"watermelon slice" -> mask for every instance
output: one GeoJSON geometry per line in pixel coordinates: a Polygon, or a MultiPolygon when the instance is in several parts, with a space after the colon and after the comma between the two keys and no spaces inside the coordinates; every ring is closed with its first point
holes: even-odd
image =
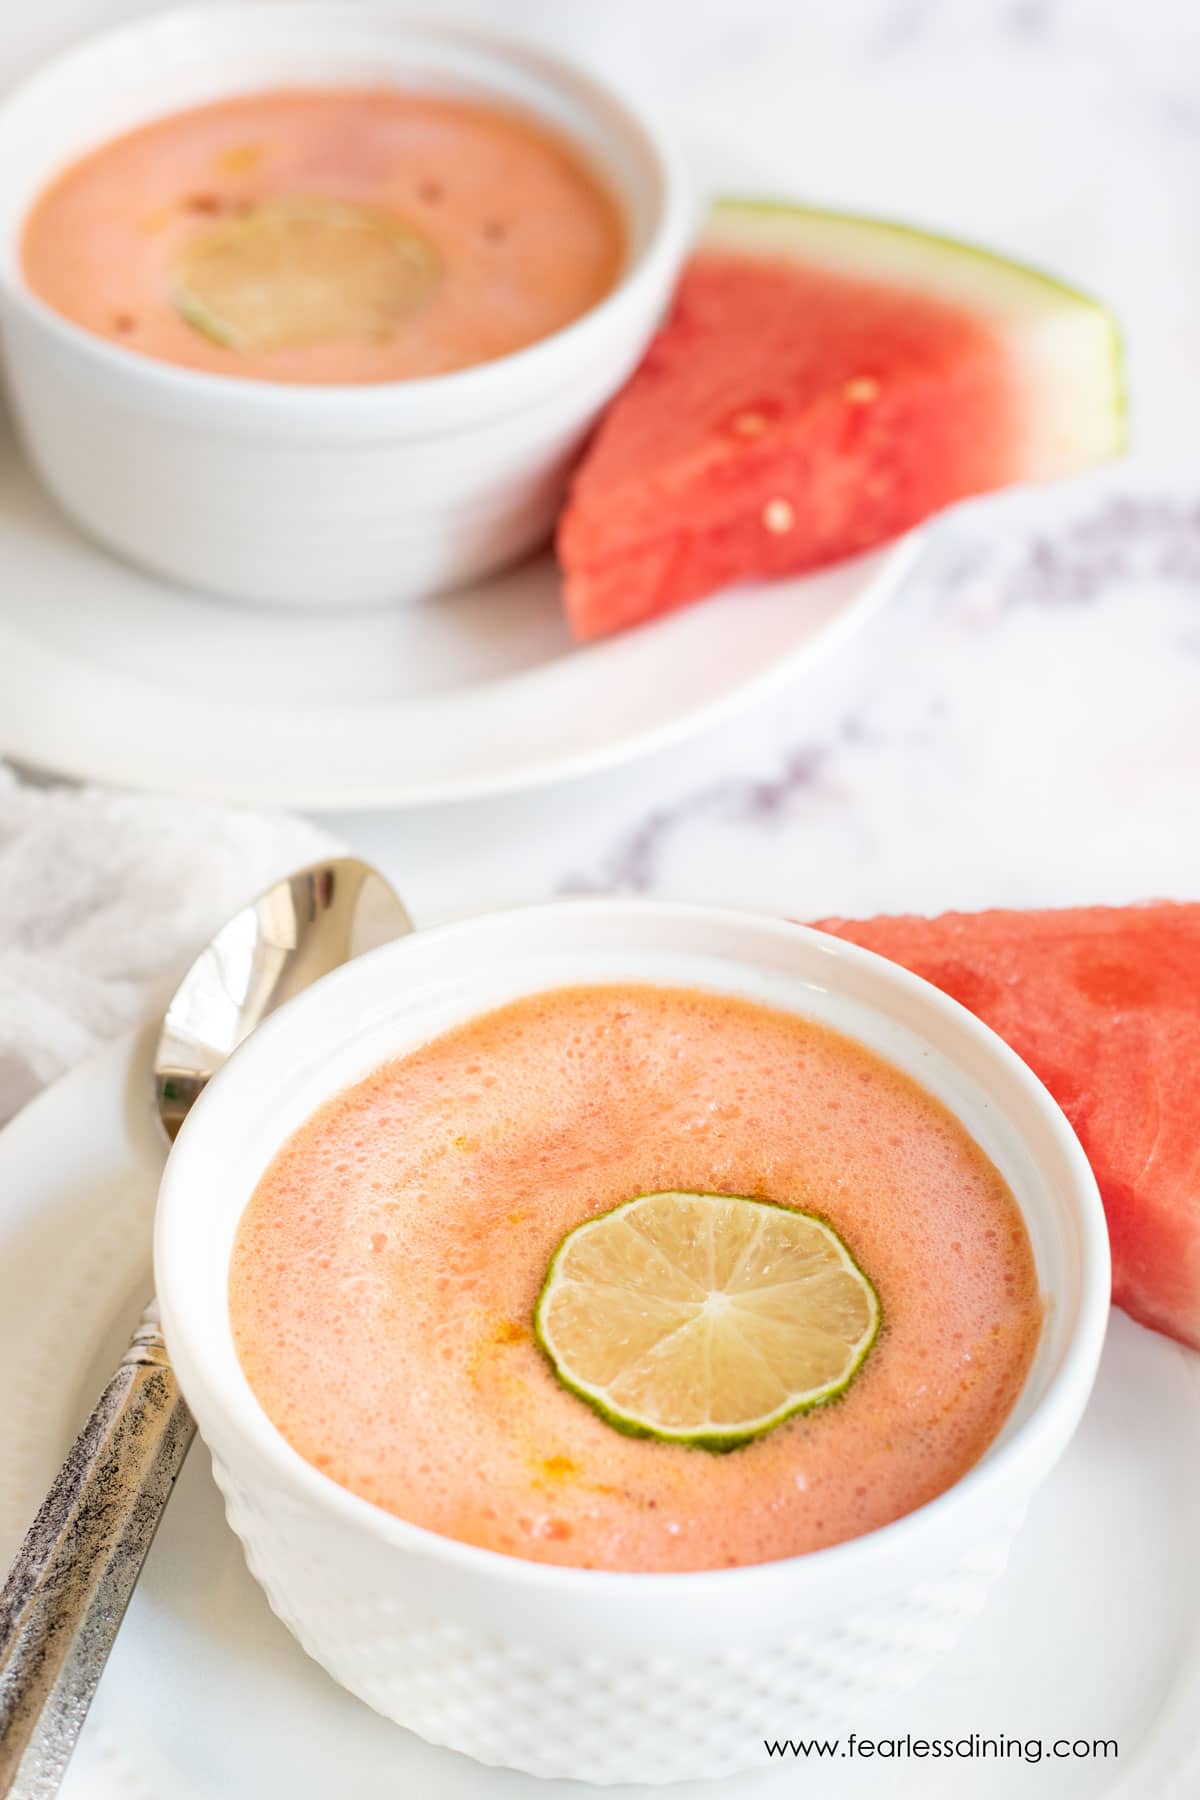
{"type": "Polygon", "coordinates": [[[688,603],[733,581],[793,574],[864,551],[964,497],[1010,484],[1066,475],[1117,453],[1125,440],[1120,348],[1113,320],[1099,304],[1053,280],[982,250],[892,224],[767,202],[719,202],[681,280],[672,312],[634,377],[611,406],[576,473],[557,536],[567,612],[576,637],[591,639],[688,603]]]}
{"type": "Polygon", "coordinates": [[[820,928],[876,951],[938,985],[995,1029],[1038,1074],[1071,1121],[1095,1172],[1106,1210],[1112,1247],[1115,1301],[1137,1320],[1200,1348],[1200,1009],[1200,904],[1158,903],[1117,908],[943,915],[939,918],[883,917],[867,921],[824,920],[820,928]]]}

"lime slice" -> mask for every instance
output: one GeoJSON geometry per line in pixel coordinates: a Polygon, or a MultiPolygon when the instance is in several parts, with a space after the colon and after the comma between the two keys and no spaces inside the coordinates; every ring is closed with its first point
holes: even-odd
{"type": "Polygon", "coordinates": [[[746,1444],[790,1417],[835,1398],[849,1385],[874,1343],[881,1316],[876,1291],[832,1227],[807,1213],[753,1198],[672,1191],[639,1196],[573,1229],[555,1251],[535,1312],[535,1331],[560,1380],[619,1430],[722,1452],[746,1444]]]}
{"type": "Polygon", "coordinates": [[[263,202],[238,215],[206,225],[189,239],[176,264],[173,300],[178,311],[196,329],[222,346],[242,351],[270,351],[336,341],[381,341],[424,303],[440,278],[441,266],[432,244],[408,222],[384,209],[319,198],[290,198],[263,202]]]}

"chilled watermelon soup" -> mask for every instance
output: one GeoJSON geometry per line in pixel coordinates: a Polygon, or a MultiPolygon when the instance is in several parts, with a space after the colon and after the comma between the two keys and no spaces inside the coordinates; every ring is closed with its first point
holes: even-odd
{"type": "Polygon", "coordinates": [[[58,175],[36,202],[23,230],[22,265],[30,289],[59,313],[95,334],[159,360],[213,373],[297,383],[366,383],[436,375],[488,361],[525,347],[568,324],[603,298],[620,277],[626,245],[617,201],[571,145],[546,125],[498,106],[400,90],[277,90],[233,97],[163,117],[105,144],[58,175]]]}
{"type": "Polygon", "coordinates": [[[277,1153],[245,1209],[230,1262],[230,1312],[240,1364],[265,1413],[301,1456],[346,1488],[407,1520],[457,1540],[534,1560],[621,1570],[691,1570],[762,1562],[832,1545],[898,1518],[952,1486],[986,1451],[1016,1400],[1037,1344],[1043,1311],[1029,1239],[1015,1201],[998,1171],[942,1104],[872,1052],[822,1025],[748,1001],[690,990],[608,984],[531,995],[457,1028],[379,1070],[319,1110],[277,1153]],[[755,1380],[807,1385],[793,1370],[842,1327],[796,1330],[809,1294],[831,1291],[872,1311],[854,1370],[826,1404],[807,1405],[727,1453],[632,1431],[569,1383],[545,1335],[547,1294],[569,1248],[589,1241],[596,1282],[561,1316],[584,1338],[631,1278],[611,1261],[614,1220],[641,1261],[634,1322],[606,1354],[650,1374],[689,1341],[665,1312],[686,1258],[701,1255],[720,1294],[694,1307],[695,1330],[745,1321],[702,1353],[714,1364],[734,1343],[755,1380]],[[762,1248],[798,1228],[839,1266],[818,1278],[809,1239],[800,1275],[762,1248]],[[657,1223],[623,1224],[622,1203],[653,1194],[657,1223]],[[663,1232],[677,1201],[692,1222],[683,1252],[663,1232]],[[734,1270],[720,1235],[731,1223],[743,1232],[734,1270]]]}

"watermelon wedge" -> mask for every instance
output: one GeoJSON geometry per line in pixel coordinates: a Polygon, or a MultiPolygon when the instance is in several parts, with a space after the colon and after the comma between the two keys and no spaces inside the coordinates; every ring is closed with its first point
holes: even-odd
{"type": "Polygon", "coordinates": [[[1038,1074],[1070,1120],[1094,1169],[1106,1210],[1112,1247],[1115,1302],[1137,1320],[1200,1348],[1200,1018],[1200,904],[1157,903],[1116,908],[944,915],[938,918],[882,917],[866,921],[824,920],[819,927],[882,954],[936,984],[994,1028],[1038,1074]]]}
{"type": "Polygon", "coordinates": [[[1052,279],[982,250],[902,226],[777,203],[731,200],[718,203],[680,282],[672,312],[631,380],[609,409],[576,473],[557,536],[566,608],[575,636],[584,640],[636,624],[741,579],[777,577],[827,564],[877,545],[959,499],[1006,485],[1063,476],[1118,453],[1125,439],[1121,357],[1114,321],[1099,304],[1052,279]]]}

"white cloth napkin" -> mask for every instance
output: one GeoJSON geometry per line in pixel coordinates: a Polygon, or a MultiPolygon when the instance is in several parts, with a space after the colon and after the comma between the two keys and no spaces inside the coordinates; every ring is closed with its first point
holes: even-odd
{"type": "Polygon", "coordinates": [[[231,913],[279,876],[334,849],[329,836],[295,816],[227,810],[174,798],[26,782],[0,764],[0,1124],[45,1085],[113,1037],[161,1007],[194,954],[231,913]]]}

